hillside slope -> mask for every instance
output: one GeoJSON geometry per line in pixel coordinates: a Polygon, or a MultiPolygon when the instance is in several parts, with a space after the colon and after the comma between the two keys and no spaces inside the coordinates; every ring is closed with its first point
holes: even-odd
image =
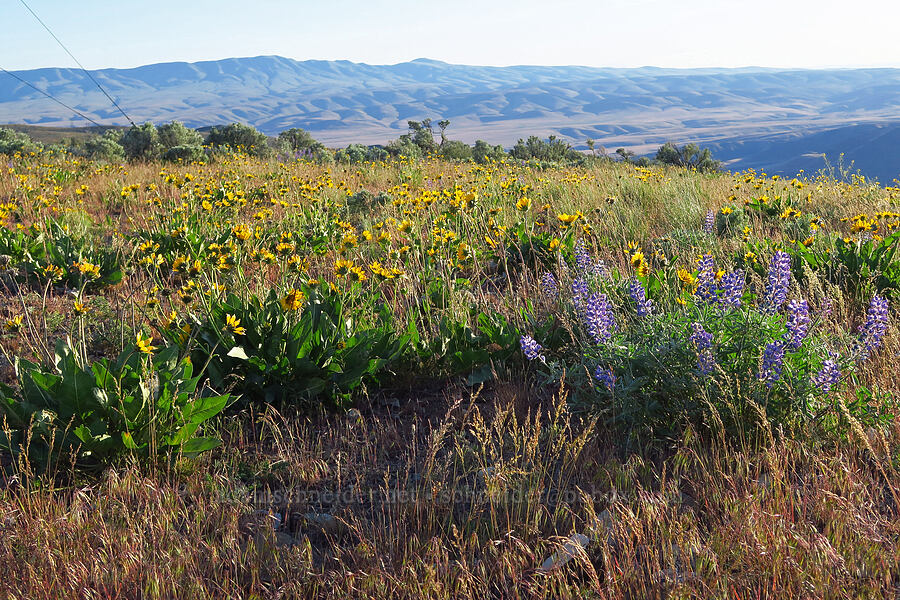
{"type": "MultiPolygon", "coordinates": [[[[450,137],[471,142],[478,138],[509,145],[521,136],[556,134],[582,146],[588,136],[610,150],[623,145],[643,154],[666,141],[693,141],[720,149],[724,158],[741,159],[734,164],[772,169],[809,163],[803,154],[858,152],[857,165],[887,181],[900,172],[900,163],[882,149],[872,151],[869,135],[892,147],[885,124],[900,120],[900,69],[791,70],[753,69],[607,69],[571,66],[553,67],[534,66],[490,67],[455,65],[424,59],[393,65],[371,65],[341,61],[299,61],[273,56],[190,63],[162,63],[130,69],[102,69],[93,73],[136,121],[180,120],[193,127],[235,121],[247,122],[270,134],[295,126],[306,128],[327,144],[382,143],[403,133],[408,119],[450,118],[450,137]],[[790,142],[779,152],[771,149],[785,141],[790,142]]],[[[15,74],[104,123],[124,123],[124,119],[85,75],[78,70],[54,68],[20,71],[15,74]]],[[[66,126],[85,124],[83,120],[18,81],[0,73],[0,122],[66,126]]]]}

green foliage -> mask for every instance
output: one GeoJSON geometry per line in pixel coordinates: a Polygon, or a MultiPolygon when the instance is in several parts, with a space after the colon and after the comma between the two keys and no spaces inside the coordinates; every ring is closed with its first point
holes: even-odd
{"type": "Polygon", "coordinates": [[[390,156],[386,150],[378,146],[367,146],[360,144],[350,144],[344,149],[340,150],[335,153],[335,161],[353,164],[368,162],[375,162],[385,160],[390,156]]]}
{"type": "Polygon", "coordinates": [[[118,284],[124,278],[120,254],[113,249],[94,243],[82,235],[77,235],[64,225],[54,221],[49,221],[43,231],[36,227],[14,231],[0,227],[0,253],[9,257],[11,266],[23,266],[27,274],[40,281],[63,283],[69,287],[92,289],[118,284]]]}
{"type": "Polygon", "coordinates": [[[570,144],[552,134],[546,142],[537,136],[531,135],[526,140],[520,139],[509,153],[512,157],[521,160],[535,160],[549,162],[562,162],[570,160],[576,161],[583,158],[581,154],[573,149],[570,144]]]}
{"type": "Polygon", "coordinates": [[[721,163],[712,158],[711,151],[707,148],[702,149],[695,144],[691,143],[686,144],[680,147],[668,141],[658,149],[655,158],[657,162],[664,164],[688,168],[694,168],[702,172],[714,172],[720,169],[721,163]]]}
{"type": "Polygon", "coordinates": [[[272,154],[268,144],[268,137],[251,126],[240,123],[233,123],[223,127],[212,127],[206,139],[206,143],[218,148],[240,149],[253,156],[263,157],[272,154]]]}
{"type": "Polygon", "coordinates": [[[420,147],[410,140],[408,136],[401,136],[400,140],[395,140],[388,143],[384,148],[391,156],[396,158],[402,156],[411,159],[420,159],[424,156],[420,147]]]}
{"type": "Polygon", "coordinates": [[[191,362],[178,359],[176,349],[167,349],[152,357],[142,353],[134,346],[127,348],[114,360],[102,359],[87,366],[65,341],[57,343],[54,366],[49,368],[20,359],[15,363],[19,389],[4,385],[0,386],[0,413],[5,419],[5,431],[0,431],[0,446],[17,454],[25,454],[32,465],[43,469],[73,461],[80,468],[99,468],[129,456],[145,459],[174,451],[192,455],[211,449],[221,443],[217,438],[196,436],[200,425],[220,413],[231,399],[228,395],[210,395],[198,392],[197,387],[200,377],[194,377],[191,362]]]}
{"type": "Polygon", "coordinates": [[[463,142],[454,140],[447,140],[440,145],[439,150],[439,154],[444,160],[465,161],[473,160],[473,151],[471,147],[463,142]]]}
{"type": "Polygon", "coordinates": [[[0,127],[0,154],[13,155],[17,153],[22,153],[39,152],[42,148],[41,144],[33,141],[27,134],[15,131],[14,129],[0,127]]]}
{"type": "Polygon", "coordinates": [[[125,159],[125,152],[121,142],[123,136],[122,132],[115,130],[110,130],[99,136],[92,137],[85,141],[84,146],[84,151],[87,156],[94,160],[109,162],[117,162],[125,159]]]}
{"type": "Polygon", "coordinates": [[[162,125],[157,128],[159,142],[165,150],[181,146],[201,146],[203,142],[203,135],[193,129],[188,128],[178,121],[174,121],[162,125]]]}
{"type": "Polygon", "coordinates": [[[190,353],[195,364],[205,364],[210,383],[217,388],[228,386],[241,392],[247,401],[299,404],[308,407],[343,408],[352,392],[367,380],[373,380],[400,356],[409,338],[394,335],[389,309],[382,306],[377,309],[375,323],[366,326],[346,313],[340,294],[306,288],[306,295],[279,299],[273,290],[264,300],[251,295],[247,300],[233,294],[222,301],[211,302],[207,316],[198,322],[172,323],[164,334],[190,353]],[[238,319],[245,330],[236,334],[228,325],[228,315],[238,319]],[[184,336],[186,325],[191,336],[184,336]]]}
{"type": "Polygon", "coordinates": [[[292,128],[287,130],[280,132],[277,139],[279,146],[286,151],[294,153],[308,153],[312,154],[324,148],[322,144],[313,138],[309,132],[300,128],[292,128]]]}
{"type": "Polygon", "coordinates": [[[432,362],[436,356],[442,367],[442,371],[452,375],[463,375],[469,385],[476,385],[493,379],[496,372],[511,364],[520,360],[518,353],[519,335],[518,329],[499,313],[480,313],[475,316],[475,328],[445,316],[439,323],[438,334],[431,342],[420,349],[420,356],[427,362],[432,362]]]}
{"type": "MultiPolygon", "coordinates": [[[[800,259],[815,272],[823,274],[832,283],[844,286],[850,294],[857,295],[861,292],[870,293],[866,287],[870,282],[874,288],[872,291],[894,297],[900,296],[900,256],[897,251],[900,246],[900,232],[895,232],[882,239],[844,239],[838,236],[834,237],[832,246],[816,245],[805,247],[801,244],[788,248],[789,252],[800,259]]],[[[797,271],[797,275],[802,277],[802,272],[797,271]]]]}
{"type": "Polygon", "coordinates": [[[484,164],[490,162],[500,162],[506,157],[506,153],[502,146],[498,145],[491,145],[483,140],[476,140],[472,150],[472,157],[474,161],[480,164],[484,164]]]}
{"type": "Polygon", "coordinates": [[[204,151],[202,147],[198,145],[178,145],[168,148],[162,155],[163,160],[174,162],[183,162],[188,163],[204,159],[204,151]]]}
{"type": "Polygon", "coordinates": [[[92,289],[119,284],[124,277],[120,253],[112,249],[71,233],[66,226],[50,221],[46,227],[46,232],[31,231],[36,236],[25,259],[25,266],[29,273],[39,280],[48,280],[65,283],[68,287],[92,289]],[[92,271],[86,271],[88,266],[93,267],[92,271]]]}
{"type": "Polygon", "coordinates": [[[131,161],[138,160],[151,160],[159,157],[162,147],[157,130],[153,123],[147,122],[142,125],[131,127],[122,137],[121,142],[126,158],[131,161]]]}

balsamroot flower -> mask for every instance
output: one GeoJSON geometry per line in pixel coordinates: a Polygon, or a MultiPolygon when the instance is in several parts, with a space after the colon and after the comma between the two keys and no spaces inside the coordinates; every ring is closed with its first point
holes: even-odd
{"type": "Polygon", "coordinates": [[[790,282],[790,272],[791,260],[790,255],[783,251],[777,251],[773,256],[770,263],[763,304],[761,308],[764,313],[773,314],[778,311],[783,303],[785,302],[790,282]]]}

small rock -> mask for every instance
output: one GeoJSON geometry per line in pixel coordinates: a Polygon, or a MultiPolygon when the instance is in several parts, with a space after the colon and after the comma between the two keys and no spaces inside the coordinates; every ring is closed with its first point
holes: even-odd
{"type": "Polygon", "coordinates": [[[308,524],[318,528],[325,532],[330,533],[337,531],[338,527],[338,522],[333,515],[326,513],[320,513],[310,512],[303,515],[308,524]]]}
{"type": "Polygon", "coordinates": [[[589,537],[579,533],[575,533],[566,541],[560,549],[544,561],[538,570],[540,572],[545,573],[549,572],[566,564],[573,558],[579,554],[584,552],[590,541],[589,537]]]}

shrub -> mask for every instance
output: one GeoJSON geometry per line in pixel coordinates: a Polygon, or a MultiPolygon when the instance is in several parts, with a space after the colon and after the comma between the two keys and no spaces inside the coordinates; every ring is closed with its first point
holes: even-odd
{"type": "Polygon", "coordinates": [[[251,126],[239,123],[233,123],[223,127],[213,127],[207,136],[206,143],[215,147],[225,147],[236,150],[241,150],[253,156],[265,157],[272,154],[268,144],[268,137],[251,126]]]}
{"type": "Polygon", "coordinates": [[[131,127],[122,137],[121,142],[125,155],[128,160],[151,160],[159,157],[162,147],[156,127],[152,123],[148,122],[142,125],[131,127]]]}
{"type": "Polygon", "coordinates": [[[292,128],[279,133],[277,140],[284,149],[294,153],[313,152],[323,148],[322,144],[313,138],[309,132],[300,128],[292,128]]]}
{"type": "Polygon", "coordinates": [[[13,155],[17,153],[22,153],[39,152],[42,148],[41,144],[33,141],[27,134],[13,130],[14,129],[0,127],[0,154],[13,155]]]}
{"type": "Polygon", "coordinates": [[[456,160],[463,161],[472,160],[473,156],[473,152],[472,148],[463,142],[452,140],[446,140],[439,148],[439,153],[442,158],[446,160],[456,160]]]}
{"type": "Polygon", "coordinates": [[[204,151],[202,147],[197,145],[191,145],[187,146],[174,146],[165,151],[162,159],[173,162],[186,162],[201,161],[204,157],[204,151]]]}
{"type": "Polygon", "coordinates": [[[175,121],[161,125],[157,130],[159,142],[164,150],[171,149],[177,147],[184,147],[201,146],[203,142],[203,137],[200,133],[193,129],[188,128],[178,121],[175,121]]]}
{"type": "Polygon", "coordinates": [[[482,164],[493,161],[497,162],[501,161],[506,157],[506,153],[501,145],[491,145],[483,140],[476,140],[472,150],[472,156],[476,163],[482,164]]]}
{"type": "Polygon", "coordinates": [[[119,130],[110,130],[99,136],[92,137],[85,141],[84,147],[84,151],[89,158],[100,161],[113,162],[117,162],[125,159],[125,152],[121,142],[123,135],[119,130]]]}

